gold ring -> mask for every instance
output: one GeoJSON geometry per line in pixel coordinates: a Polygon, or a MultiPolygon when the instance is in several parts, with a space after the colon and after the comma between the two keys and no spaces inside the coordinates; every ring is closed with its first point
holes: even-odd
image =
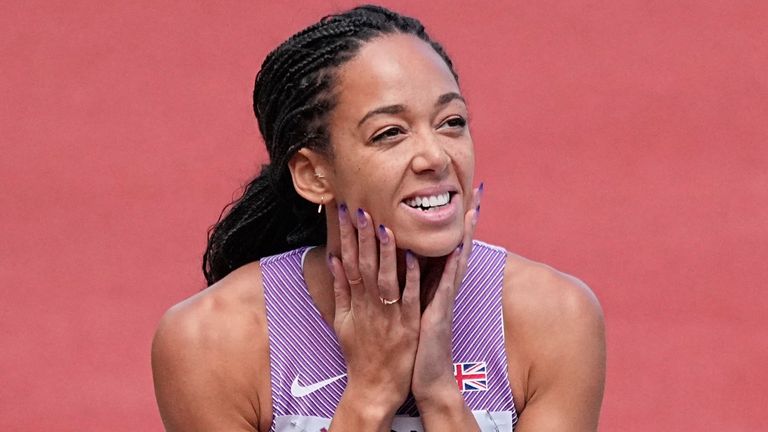
{"type": "Polygon", "coordinates": [[[385,305],[391,305],[396,303],[400,301],[401,297],[399,297],[395,299],[392,300],[381,297],[380,296],[380,301],[385,305]]]}
{"type": "Polygon", "coordinates": [[[362,282],[362,277],[359,277],[359,278],[352,280],[348,280],[348,282],[350,285],[354,285],[359,284],[362,282]]]}

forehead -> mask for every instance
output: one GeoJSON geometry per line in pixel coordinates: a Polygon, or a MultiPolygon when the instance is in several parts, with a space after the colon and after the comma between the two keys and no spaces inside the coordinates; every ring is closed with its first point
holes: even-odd
{"type": "Polygon", "coordinates": [[[356,56],[339,69],[337,77],[337,114],[344,116],[349,115],[356,116],[378,106],[391,104],[418,105],[423,102],[432,106],[440,95],[450,92],[459,93],[458,85],[446,63],[429,44],[412,35],[400,34],[393,34],[376,38],[363,45],[356,56]]]}

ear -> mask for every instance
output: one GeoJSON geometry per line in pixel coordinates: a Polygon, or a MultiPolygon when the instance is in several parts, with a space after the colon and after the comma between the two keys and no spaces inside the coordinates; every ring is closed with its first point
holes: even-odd
{"type": "Polygon", "coordinates": [[[302,148],[289,160],[289,167],[292,177],[294,187],[298,194],[309,201],[318,204],[326,204],[333,200],[334,196],[331,184],[332,171],[331,166],[325,155],[307,148],[302,148]]]}

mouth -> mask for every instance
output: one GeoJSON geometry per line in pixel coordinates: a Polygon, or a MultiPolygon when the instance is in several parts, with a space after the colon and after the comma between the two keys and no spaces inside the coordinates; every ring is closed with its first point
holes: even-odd
{"type": "Polygon", "coordinates": [[[443,208],[444,208],[450,204],[452,199],[456,194],[456,192],[447,191],[430,195],[415,196],[403,200],[403,203],[409,207],[424,212],[429,212],[438,211],[443,208]]]}

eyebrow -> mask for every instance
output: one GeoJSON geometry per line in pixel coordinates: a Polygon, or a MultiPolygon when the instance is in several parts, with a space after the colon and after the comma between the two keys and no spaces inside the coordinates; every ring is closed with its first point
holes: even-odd
{"type": "MultiPolygon", "coordinates": [[[[398,114],[404,112],[407,108],[401,104],[395,104],[376,108],[366,113],[358,123],[358,127],[359,127],[372,116],[383,114],[398,114]]],[[[449,92],[438,97],[434,107],[439,108],[447,104],[452,101],[457,99],[466,104],[465,99],[459,94],[455,92],[449,92]]]]}

